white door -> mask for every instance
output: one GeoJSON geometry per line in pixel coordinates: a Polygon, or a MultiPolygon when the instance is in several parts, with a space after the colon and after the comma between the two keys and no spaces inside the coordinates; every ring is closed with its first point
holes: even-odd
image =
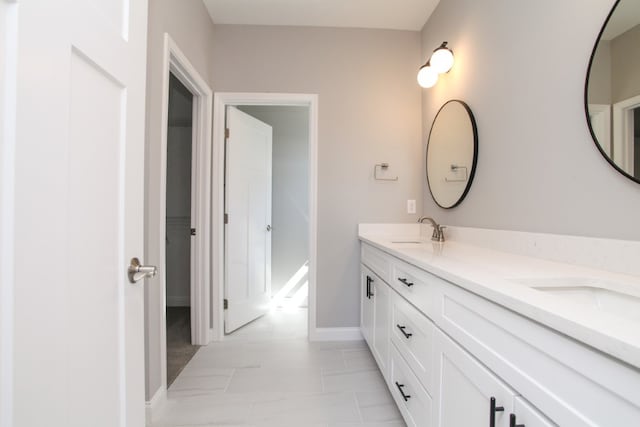
{"type": "Polygon", "coordinates": [[[225,233],[226,254],[225,261],[225,298],[227,302],[225,313],[225,333],[229,333],[266,313],[269,309],[271,286],[271,195],[272,127],[233,107],[227,107],[226,121],[229,134],[226,143],[226,163],[225,202],[227,222],[225,233]]]}
{"type": "Polygon", "coordinates": [[[143,257],[144,144],[147,4],[145,0],[122,1],[102,0],[19,0],[15,183],[15,227],[14,362],[13,425],[17,427],[38,426],[85,427],[144,426],[144,291],[142,282],[129,284],[126,271],[132,257],[143,257]]]}

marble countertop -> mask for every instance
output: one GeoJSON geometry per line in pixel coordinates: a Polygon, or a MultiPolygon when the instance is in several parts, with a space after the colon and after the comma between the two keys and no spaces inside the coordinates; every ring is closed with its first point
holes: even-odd
{"type": "Polygon", "coordinates": [[[441,244],[430,241],[429,237],[424,235],[424,228],[400,227],[394,231],[388,228],[382,232],[371,226],[360,226],[359,239],[405,261],[476,294],[571,337],[640,369],[640,312],[632,311],[634,303],[640,304],[640,277],[528,256],[505,252],[453,240],[441,244]],[[619,313],[602,311],[576,298],[556,295],[533,288],[565,284],[585,288],[594,287],[623,293],[630,296],[631,303],[628,310],[619,313]],[[417,243],[402,243],[398,242],[421,242],[417,243]]]}

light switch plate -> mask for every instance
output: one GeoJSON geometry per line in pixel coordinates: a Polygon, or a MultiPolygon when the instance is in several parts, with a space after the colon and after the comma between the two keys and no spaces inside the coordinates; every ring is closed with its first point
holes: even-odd
{"type": "Polygon", "coordinates": [[[414,200],[407,200],[407,213],[410,214],[415,214],[416,212],[416,201],[414,200]]]}

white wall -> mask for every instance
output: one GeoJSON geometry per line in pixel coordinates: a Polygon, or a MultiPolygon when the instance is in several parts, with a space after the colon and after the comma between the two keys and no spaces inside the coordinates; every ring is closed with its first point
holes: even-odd
{"type": "Polygon", "coordinates": [[[414,78],[421,61],[419,32],[322,28],[215,25],[214,37],[214,85],[215,91],[319,93],[318,206],[317,327],[346,327],[359,325],[359,244],[357,238],[357,224],[361,222],[400,222],[415,221],[418,216],[406,214],[406,199],[415,199],[422,203],[421,186],[423,171],[420,166],[420,91],[414,78]],[[374,164],[387,161],[400,179],[396,182],[375,182],[372,177],[374,164]]]}
{"type": "Polygon", "coordinates": [[[308,166],[309,144],[309,132],[308,107],[262,106],[240,106],[241,110],[270,125],[273,130],[272,161],[272,234],[271,270],[272,296],[276,295],[287,282],[308,260],[309,237],[308,233],[309,221],[308,166]]]}
{"type": "Polygon", "coordinates": [[[530,2],[499,0],[448,0],[440,3],[422,31],[423,59],[445,39],[454,51],[456,60],[454,67],[434,88],[423,90],[423,129],[425,136],[440,105],[452,97],[467,101],[477,120],[479,137],[479,155],[475,180],[466,199],[459,207],[449,210],[439,209],[427,194],[422,211],[444,224],[639,240],[640,186],[616,172],[599,153],[589,134],[584,111],[584,84],[589,58],[600,29],[614,0],[567,0],[561,1],[545,0],[530,2]]]}
{"type": "MultiPolygon", "coordinates": [[[[169,34],[206,82],[211,86],[213,60],[211,46],[214,40],[213,25],[202,2],[198,1],[162,0],[150,0],[149,5],[147,68],[147,95],[146,152],[145,166],[146,184],[145,217],[147,221],[145,225],[145,264],[162,265],[159,245],[161,221],[160,212],[161,153],[160,144],[162,117],[162,100],[163,40],[165,31],[169,34]]],[[[159,277],[145,283],[146,353],[146,399],[151,399],[162,384],[161,360],[160,325],[163,312],[162,290],[165,282],[159,277]]],[[[160,276],[166,273],[159,271],[160,276]]]]}

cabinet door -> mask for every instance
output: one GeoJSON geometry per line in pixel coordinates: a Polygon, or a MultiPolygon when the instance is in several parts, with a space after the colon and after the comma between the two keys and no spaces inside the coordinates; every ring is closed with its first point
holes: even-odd
{"type": "Polygon", "coordinates": [[[436,383],[437,390],[435,394],[437,419],[436,425],[443,427],[509,427],[509,416],[513,411],[513,402],[515,394],[511,389],[476,360],[471,355],[438,329],[435,334],[436,353],[434,371],[438,373],[436,383]],[[495,411],[492,411],[492,398],[495,399],[495,411]]]}
{"type": "Polygon", "coordinates": [[[521,397],[516,397],[514,403],[514,410],[513,414],[515,417],[515,425],[522,425],[526,427],[553,427],[557,425],[548,419],[521,397]]]}
{"type": "Polygon", "coordinates": [[[390,319],[390,305],[391,289],[387,284],[378,279],[374,278],[373,284],[374,312],[373,343],[372,350],[382,373],[386,379],[388,366],[390,335],[389,333],[390,319]]]}
{"type": "Polygon", "coordinates": [[[374,297],[371,291],[372,281],[375,276],[373,272],[363,265],[361,265],[361,332],[364,338],[371,347],[373,343],[374,302],[374,297]]]}

